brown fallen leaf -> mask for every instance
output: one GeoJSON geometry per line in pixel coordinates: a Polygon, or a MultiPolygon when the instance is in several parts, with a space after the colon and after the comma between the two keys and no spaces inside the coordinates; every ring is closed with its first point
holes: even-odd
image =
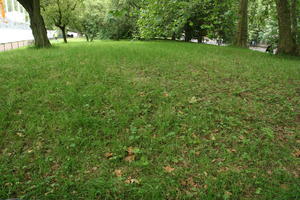
{"type": "Polygon", "coordinates": [[[169,94],[166,92],[164,92],[163,95],[165,97],[169,97],[169,94]]]}
{"type": "Polygon", "coordinates": [[[132,147],[128,147],[127,151],[128,155],[133,155],[134,153],[134,149],[136,148],[132,147]]]}
{"type": "Polygon", "coordinates": [[[108,159],[112,157],[113,157],[113,153],[109,152],[107,153],[105,153],[104,156],[108,159]]]}
{"type": "Polygon", "coordinates": [[[194,182],[193,177],[191,177],[185,180],[181,181],[181,184],[184,186],[188,186],[193,188],[197,188],[200,186],[198,184],[194,182]]]}
{"type": "Polygon", "coordinates": [[[297,150],[292,154],[297,158],[300,158],[300,150],[299,149],[297,150]]]}
{"type": "Polygon", "coordinates": [[[166,172],[170,173],[174,171],[176,169],[169,166],[165,166],[167,167],[163,167],[166,172]]]}
{"type": "Polygon", "coordinates": [[[135,155],[128,155],[127,158],[126,156],[124,160],[128,162],[133,162],[135,159],[135,155]]]}
{"type": "Polygon", "coordinates": [[[120,170],[115,170],[114,173],[117,177],[121,177],[122,175],[122,171],[120,170]]]}
{"type": "Polygon", "coordinates": [[[270,169],[269,171],[268,169],[267,174],[272,175],[272,171],[270,169]]]}
{"type": "Polygon", "coordinates": [[[139,180],[131,178],[132,177],[128,177],[126,181],[125,179],[125,183],[128,184],[134,184],[134,183],[138,184],[141,182],[139,180]]]}

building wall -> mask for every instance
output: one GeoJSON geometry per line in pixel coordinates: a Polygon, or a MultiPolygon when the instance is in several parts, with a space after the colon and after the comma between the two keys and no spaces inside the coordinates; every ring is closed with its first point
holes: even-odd
{"type": "Polygon", "coordinates": [[[0,0],[4,6],[5,15],[5,19],[3,19],[7,21],[7,23],[14,23],[29,24],[29,17],[27,12],[26,11],[17,0],[0,0]]]}
{"type": "Polygon", "coordinates": [[[27,14],[26,10],[16,1],[18,0],[0,0],[0,3],[4,9],[5,13],[1,13],[0,18],[0,43],[4,43],[20,41],[27,40],[33,40],[33,36],[30,28],[28,12],[27,14]]]}

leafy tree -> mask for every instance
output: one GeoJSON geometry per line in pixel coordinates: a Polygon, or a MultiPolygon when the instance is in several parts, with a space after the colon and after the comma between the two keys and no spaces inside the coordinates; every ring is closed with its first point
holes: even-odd
{"type": "Polygon", "coordinates": [[[105,6],[102,1],[89,0],[85,0],[83,4],[82,4],[80,8],[80,12],[74,19],[71,24],[71,27],[82,34],[86,37],[87,41],[93,41],[98,34],[100,33],[101,29],[103,29],[106,10],[105,6]]]}
{"type": "Polygon", "coordinates": [[[67,43],[67,27],[74,19],[78,12],[76,9],[78,6],[82,1],[80,0],[42,0],[43,15],[45,16],[45,20],[47,25],[50,27],[54,26],[58,27],[61,31],[63,36],[64,42],[67,43]]]}
{"type": "Polygon", "coordinates": [[[30,20],[30,27],[31,27],[35,42],[35,46],[39,48],[48,47],[52,46],[51,45],[47,36],[47,29],[46,31],[44,20],[41,14],[40,5],[40,0],[18,0],[18,1],[26,10],[29,14],[30,20]]]}
{"type": "Polygon", "coordinates": [[[137,31],[137,21],[140,13],[139,11],[141,7],[143,4],[143,0],[111,0],[107,2],[107,10],[106,15],[104,21],[104,26],[102,30],[101,29],[101,34],[102,38],[116,39],[116,40],[124,38],[132,38],[133,36],[137,31]]]}

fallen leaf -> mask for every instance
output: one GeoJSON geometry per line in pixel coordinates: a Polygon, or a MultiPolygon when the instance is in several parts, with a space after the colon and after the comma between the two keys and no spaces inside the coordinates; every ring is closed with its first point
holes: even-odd
{"type": "Polygon", "coordinates": [[[126,156],[124,160],[128,162],[133,162],[135,159],[135,155],[128,155],[127,158],[126,156]]]}
{"type": "Polygon", "coordinates": [[[270,175],[272,175],[272,171],[270,170],[269,170],[266,172],[270,175]]]}
{"type": "Polygon", "coordinates": [[[235,149],[229,149],[230,152],[235,153],[238,151],[235,149]]]}
{"type": "Polygon", "coordinates": [[[292,154],[297,158],[300,158],[300,150],[299,149],[297,150],[292,154]]]}
{"type": "Polygon", "coordinates": [[[95,171],[99,168],[97,167],[93,167],[92,170],[95,171]]]}
{"type": "Polygon", "coordinates": [[[133,155],[134,153],[134,147],[128,147],[127,151],[128,153],[128,155],[133,155]]]}
{"type": "Polygon", "coordinates": [[[120,170],[115,170],[114,173],[117,177],[121,177],[122,175],[122,171],[120,170]]]}
{"type": "Polygon", "coordinates": [[[169,97],[169,94],[165,92],[166,93],[163,93],[164,98],[165,97],[169,97]]]}
{"type": "Polygon", "coordinates": [[[128,177],[126,181],[125,179],[125,183],[128,184],[134,184],[134,183],[138,184],[141,182],[139,180],[131,178],[132,177],[128,177]]]}
{"type": "Polygon", "coordinates": [[[197,103],[198,100],[197,99],[194,95],[189,101],[190,105],[191,104],[197,103]]]}
{"type": "Polygon", "coordinates": [[[105,153],[104,156],[109,159],[109,158],[113,157],[113,153],[112,153],[108,152],[110,153],[105,153]]]}
{"type": "Polygon", "coordinates": [[[20,132],[16,133],[19,137],[24,137],[24,134],[22,133],[18,133],[20,132]]]}
{"type": "Polygon", "coordinates": [[[176,169],[169,166],[165,166],[167,167],[163,167],[166,172],[170,173],[174,171],[176,169]]]}
{"type": "Polygon", "coordinates": [[[199,185],[195,183],[192,177],[189,178],[185,180],[181,181],[181,184],[184,186],[188,186],[194,188],[200,187],[199,186],[199,185]]]}

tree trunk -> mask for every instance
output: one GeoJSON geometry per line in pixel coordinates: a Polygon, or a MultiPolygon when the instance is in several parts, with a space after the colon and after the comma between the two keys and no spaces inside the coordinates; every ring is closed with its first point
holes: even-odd
{"type": "Polygon", "coordinates": [[[248,36],[248,0],[240,0],[240,3],[238,16],[239,16],[238,20],[236,36],[234,45],[241,47],[247,47],[248,43],[247,44],[248,36]]]}
{"type": "Polygon", "coordinates": [[[288,0],[276,0],[277,12],[278,16],[279,34],[279,41],[277,54],[281,54],[296,55],[297,53],[297,47],[296,42],[293,37],[292,31],[291,14],[288,0]]]}
{"type": "Polygon", "coordinates": [[[63,37],[64,43],[67,43],[67,38],[66,31],[66,27],[64,26],[59,26],[60,30],[61,29],[63,37]]]}
{"type": "Polygon", "coordinates": [[[204,37],[200,34],[199,34],[197,39],[198,43],[203,43],[203,41],[204,37]]]}
{"type": "Polygon", "coordinates": [[[35,42],[35,46],[39,48],[50,47],[51,45],[49,40],[47,36],[47,30],[46,30],[44,21],[40,11],[40,0],[18,0],[20,4],[24,7],[29,14],[30,20],[30,27],[31,27],[35,42]]]}
{"type": "Polygon", "coordinates": [[[294,40],[297,41],[297,27],[298,29],[297,24],[297,0],[290,0],[292,1],[291,4],[291,29],[293,37],[294,40]]]}
{"type": "Polygon", "coordinates": [[[171,40],[175,41],[176,39],[176,34],[174,33],[173,32],[171,40]]]}
{"type": "Polygon", "coordinates": [[[89,41],[89,37],[86,33],[85,36],[88,43],[89,41]]]}
{"type": "Polygon", "coordinates": [[[185,42],[190,42],[192,38],[192,28],[188,25],[190,24],[186,24],[184,30],[185,28],[185,42]]]}

